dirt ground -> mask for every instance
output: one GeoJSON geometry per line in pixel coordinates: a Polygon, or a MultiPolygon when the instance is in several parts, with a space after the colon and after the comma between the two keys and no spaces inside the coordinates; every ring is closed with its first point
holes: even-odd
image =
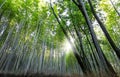
{"type": "Polygon", "coordinates": [[[21,75],[23,74],[18,75],[10,73],[0,73],[0,77],[82,77],[79,75],[64,75],[52,74],[46,74],[40,73],[42,74],[35,73],[37,74],[33,74],[21,75]]]}

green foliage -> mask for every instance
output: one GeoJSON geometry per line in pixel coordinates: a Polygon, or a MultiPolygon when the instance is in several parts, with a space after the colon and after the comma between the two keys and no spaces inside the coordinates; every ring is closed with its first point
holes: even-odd
{"type": "Polygon", "coordinates": [[[73,53],[71,52],[65,55],[67,56],[65,57],[66,61],[66,67],[69,67],[67,68],[72,67],[73,68],[75,66],[76,62],[77,62],[75,57],[73,53]]]}
{"type": "MultiPolygon", "coordinates": [[[[51,4],[54,10],[54,11],[60,21],[60,24],[58,22],[55,17],[52,10],[49,1],[48,3],[43,0],[0,0],[0,49],[2,53],[2,47],[8,53],[16,52],[16,54],[21,54],[26,52],[27,53],[25,59],[26,60],[28,60],[30,56],[31,58],[31,53],[35,53],[33,57],[35,59],[37,54],[37,58],[43,55],[43,51],[45,50],[45,63],[50,57],[51,51],[57,50],[57,51],[54,52],[59,54],[59,53],[63,51],[58,49],[66,48],[61,46],[64,42],[65,38],[66,40],[66,36],[60,26],[60,25],[61,24],[65,31],[68,36],[67,37],[71,37],[75,40],[72,42],[73,46],[79,54],[80,55],[85,56],[86,56],[86,58],[82,60],[88,59],[90,63],[92,61],[91,56],[95,55],[94,59],[95,58],[98,57],[94,44],[90,34],[90,31],[83,15],[80,11],[79,9],[72,1],[68,0],[59,0],[51,4]],[[11,29],[12,30],[11,35],[12,36],[8,37],[10,33],[11,29]],[[45,44],[43,47],[43,42],[45,42],[45,44]],[[53,50],[52,50],[51,46],[53,45],[53,50]],[[81,46],[81,45],[83,46],[83,51],[81,46]],[[83,55],[82,51],[83,53],[84,51],[85,55],[83,55]],[[78,34],[76,33],[80,33],[80,35],[78,34]]],[[[114,9],[109,2],[109,0],[93,0],[92,2],[95,10],[100,19],[105,25],[105,26],[113,40],[118,47],[120,47],[120,39],[119,41],[120,35],[120,28],[119,26],[120,22],[120,18],[117,14],[114,9]]],[[[98,40],[103,52],[109,61],[113,64],[113,58],[112,60],[110,55],[115,56],[110,52],[113,51],[111,47],[105,37],[102,31],[98,26],[99,26],[92,12],[88,3],[88,1],[84,0],[81,1],[85,1],[84,2],[86,10],[92,24],[98,40]],[[108,54],[110,53],[111,55],[108,54]]],[[[75,56],[72,51],[71,53],[65,55],[66,66],[67,68],[69,67],[73,68],[77,65],[77,61],[75,56]]],[[[120,1],[114,5],[119,9],[120,4],[120,1]]],[[[53,62],[60,62],[55,57],[53,62]]],[[[86,60],[81,62],[86,62],[87,64],[86,60]]],[[[92,66],[92,65],[93,64],[89,65],[92,66]]],[[[98,58],[97,59],[99,62],[98,58]]],[[[94,65],[94,60],[93,63],[94,65]]]]}

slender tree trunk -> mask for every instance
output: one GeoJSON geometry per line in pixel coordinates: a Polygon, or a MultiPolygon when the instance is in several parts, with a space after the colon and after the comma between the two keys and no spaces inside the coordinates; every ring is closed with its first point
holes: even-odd
{"type": "Polygon", "coordinates": [[[4,8],[0,14],[0,21],[2,17],[5,11],[5,10],[4,8]]]}
{"type": "Polygon", "coordinates": [[[89,0],[88,1],[90,6],[93,14],[96,19],[98,22],[100,26],[106,37],[110,44],[114,50],[119,59],[120,59],[120,49],[117,47],[112,39],[109,34],[105,27],[105,26],[101,21],[97,15],[92,5],[92,2],[89,0]]]}
{"type": "MultiPolygon", "coordinates": [[[[113,73],[111,77],[115,75],[116,75],[116,77],[117,77],[116,72],[114,70],[110,64],[105,57],[99,44],[95,33],[93,29],[93,27],[91,23],[88,15],[83,2],[81,1],[83,0],[78,0],[79,5],[77,5],[79,9],[82,13],[85,19],[89,29],[90,33],[92,37],[93,42],[98,53],[99,57],[99,58],[101,62],[105,67],[102,68],[106,70],[109,68],[109,69],[111,72],[112,73],[113,73]]],[[[109,74],[108,76],[110,76],[109,74]]]]}
{"type": "Polygon", "coordinates": [[[45,51],[45,44],[46,46],[45,41],[43,41],[42,48],[43,49],[40,57],[40,70],[42,71],[44,65],[44,61],[45,51]]]}
{"type": "Polygon", "coordinates": [[[118,15],[119,17],[120,15],[120,14],[114,4],[112,0],[110,0],[111,3],[113,7],[118,15]]]}
{"type": "Polygon", "coordinates": [[[78,54],[76,50],[72,44],[71,40],[70,40],[69,36],[68,36],[66,31],[61,24],[56,14],[55,13],[54,9],[53,8],[51,4],[51,7],[53,14],[55,17],[57,21],[60,26],[60,27],[65,35],[67,39],[71,45],[73,50],[73,52],[76,58],[78,63],[82,69],[83,72],[85,72],[84,64],[82,62],[81,58],[78,54]]]}

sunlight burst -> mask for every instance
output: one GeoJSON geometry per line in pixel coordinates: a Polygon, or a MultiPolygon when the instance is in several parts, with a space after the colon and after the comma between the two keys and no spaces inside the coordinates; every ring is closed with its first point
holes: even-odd
{"type": "MultiPolygon", "coordinates": [[[[71,52],[72,51],[72,47],[68,40],[66,38],[63,44],[63,48],[65,53],[67,54],[71,52]]],[[[74,42],[74,40],[71,36],[70,39],[73,44],[74,42]]]]}

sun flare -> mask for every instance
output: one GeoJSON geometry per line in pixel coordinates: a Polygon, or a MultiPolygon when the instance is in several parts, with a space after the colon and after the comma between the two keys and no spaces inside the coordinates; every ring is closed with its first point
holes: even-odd
{"type": "MultiPolygon", "coordinates": [[[[63,44],[63,48],[65,53],[67,54],[71,52],[72,51],[72,47],[68,40],[66,38],[63,44]]],[[[74,42],[74,40],[71,36],[70,39],[73,44],[74,42]]]]}

